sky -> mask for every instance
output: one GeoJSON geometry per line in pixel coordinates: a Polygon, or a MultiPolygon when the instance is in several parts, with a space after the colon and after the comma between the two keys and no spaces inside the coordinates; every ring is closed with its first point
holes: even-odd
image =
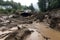
{"type": "Polygon", "coordinates": [[[38,5],[37,4],[38,0],[13,0],[13,1],[21,3],[21,5],[26,5],[27,6],[31,5],[32,2],[33,4],[33,6],[38,9],[38,5]]]}
{"type": "Polygon", "coordinates": [[[35,4],[39,1],[37,0],[14,0],[15,2],[19,2],[23,5],[25,5],[29,6],[31,3],[35,4]]]}
{"type": "Polygon", "coordinates": [[[33,3],[34,8],[38,9],[38,5],[37,4],[38,0],[13,0],[16,2],[20,2],[22,6],[23,5],[24,5],[28,6],[32,4],[30,3],[33,3]]]}

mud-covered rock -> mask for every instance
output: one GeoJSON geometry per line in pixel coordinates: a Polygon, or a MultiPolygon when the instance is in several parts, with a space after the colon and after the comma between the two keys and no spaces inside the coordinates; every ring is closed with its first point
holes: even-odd
{"type": "Polygon", "coordinates": [[[18,26],[18,30],[17,30],[14,32],[10,34],[9,35],[5,40],[23,40],[23,38],[30,34],[32,34],[30,33],[34,31],[31,31],[27,28],[26,27],[20,28],[18,26]]]}
{"type": "Polygon", "coordinates": [[[57,28],[58,29],[59,28],[60,18],[60,11],[59,13],[60,10],[55,10],[57,9],[53,10],[49,12],[48,11],[48,16],[50,17],[48,17],[50,20],[49,26],[52,28],[57,28]]]}

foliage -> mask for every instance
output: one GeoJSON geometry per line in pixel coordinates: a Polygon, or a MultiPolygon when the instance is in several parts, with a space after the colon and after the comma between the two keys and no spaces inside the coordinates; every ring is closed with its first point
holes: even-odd
{"type": "Polygon", "coordinates": [[[34,11],[35,10],[32,3],[31,4],[29,7],[30,10],[34,11]]]}
{"type": "Polygon", "coordinates": [[[39,1],[38,4],[39,7],[42,12],[45,12],[46,10],[50,10],[58,8],[60,8],[60,0],[37,0],[39,1]],[[49,4],[46,4],[47,3],[49,4]],[[49,6],[46,6],[47,5],[49,6]],[[46,9],[46,7],[47,7],[47,8],[46,9]]]}
{"type": "Polygon", "coordinates": [[[0,12],[9,13],[14,12],[19,9],[20,11],[22,9],[22,5],[19,3],[14,2],[13,0],[9,1],[8,0],[6,1],[0,0],[0,6],[11,6],[12,8],[0,9],[0,12]]]}
{"type": "Polygon", "coordinates": [[[23,8],[21,9],[26,10],[30,8],[26,6],[26,5],[21,7],[23,8]]]}
{"type": "Polygon", "coordinates": [[[59,5],[58,0],[52,0],[48,1],[49,5],[48,3],[49,7],[48,5],[48,10],[51,10],[59,7],[59,5]]]}
{"type": "Polygon", "coordinates": [[[46,0],[37,0],[39,1],[38,4],[40,11],[45,12],[46,10],[46,0]]]}
{"type": "Polygon", "coordinates": [[[17,3],[13,1],[2,1],[4,0],[0,1],[0,5],[6,6],[9,5],[7,6],[12,6],[13,9],[21,9],[21,4],[19,3],[17,3]],[[3,3],[2,4],[2,2],[3,2],[3,3]]]}

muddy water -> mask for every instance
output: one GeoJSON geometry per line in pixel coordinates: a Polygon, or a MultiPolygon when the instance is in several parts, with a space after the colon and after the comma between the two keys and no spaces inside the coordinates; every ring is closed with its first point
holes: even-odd
{"type": "Polygon", "coordinates": [[[44,40],[43,36],[35,30],[34,31],[31,35],[27,36],[28,37],[24,40],[44,40]]]}
{"type": "Polygon", "coordinates": [[[5,34],[13,32],[18,29],[16,28],[18,27],[14,27],[10,29],[3,32],[1,30],[0,32],[0,40],[5,40],[5,38],[9,37],[7,36],[6,36],[2,38],[1,38],[3,35],[1,34],[5,34]]]}
{"type": "MultiPolygon", "coordinates": [[[[24,40],[44,40],[43,36],[39,33],[38,33],[36,29],[29,28],[27,29],[35,31],[30,34],[32,35],[28,35],[25,39],[24,37],[24,40]]],[[[17,28],[15,27],[13,28],[11,28],[11,29],[4,32],[1,32],[0,30],[0,36],[2,34],[9,33],[15,30],[17,30],[17,28]]],[[[3,37],[5,38],[0,39],[0,40],[4,40],[7,36],[3,37]]]]}
{"type": "Polygon", "coordinates": [[[49,26],[44,23],[38,23],[37,22],[36,27],[42,35],[44,37],[48,38],[48,40],[60,40],[60,32],[55,30],[48,27],[49,26]]]}
{"type": "MultiPolygon", "coordinates": [[[[48,39],[49,40],[60,40],[60,32],[55,30],[48,27],[49,26],[44,23],[32,23],[34,24],[30,24],[24,25],[30,28],[35,28],[33,33],[32,34],[27,36],[24,40],[46,40],[47,37],[48,39]],[[37,33],[37,31],[38,31],[38,32],[37,33]]],[[[15,28],[10,29],[13,30],[14,29],[15,31],[15,28]]],[[[0,32],[1,35],[3,33],[1,32],[0,32]]],[[[6,31],[7,33],[9,32],[7,31],[6,31]]],[[[2,39],[0,39],[0,40],[4,40],[2,39]]],[[[11,32],[11,31],[10,30],[10,32],[11,32]]],[[[5,32],[4,31],[4,33],[5,33],[5,32]]]]}

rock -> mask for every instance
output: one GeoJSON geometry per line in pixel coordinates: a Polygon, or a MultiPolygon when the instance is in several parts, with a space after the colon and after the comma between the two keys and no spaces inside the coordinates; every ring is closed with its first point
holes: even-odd
{"type": "Polygon", "coordinates": [[[21,29],[20,27],[20,30],[18,26],[18,30],[17,30],[9,35],[5,40],[23,40],[23,38],[30,34],[32,34],[30,33],[34,31],[30,31],[28,28],[24,27],[21,29]]]}

